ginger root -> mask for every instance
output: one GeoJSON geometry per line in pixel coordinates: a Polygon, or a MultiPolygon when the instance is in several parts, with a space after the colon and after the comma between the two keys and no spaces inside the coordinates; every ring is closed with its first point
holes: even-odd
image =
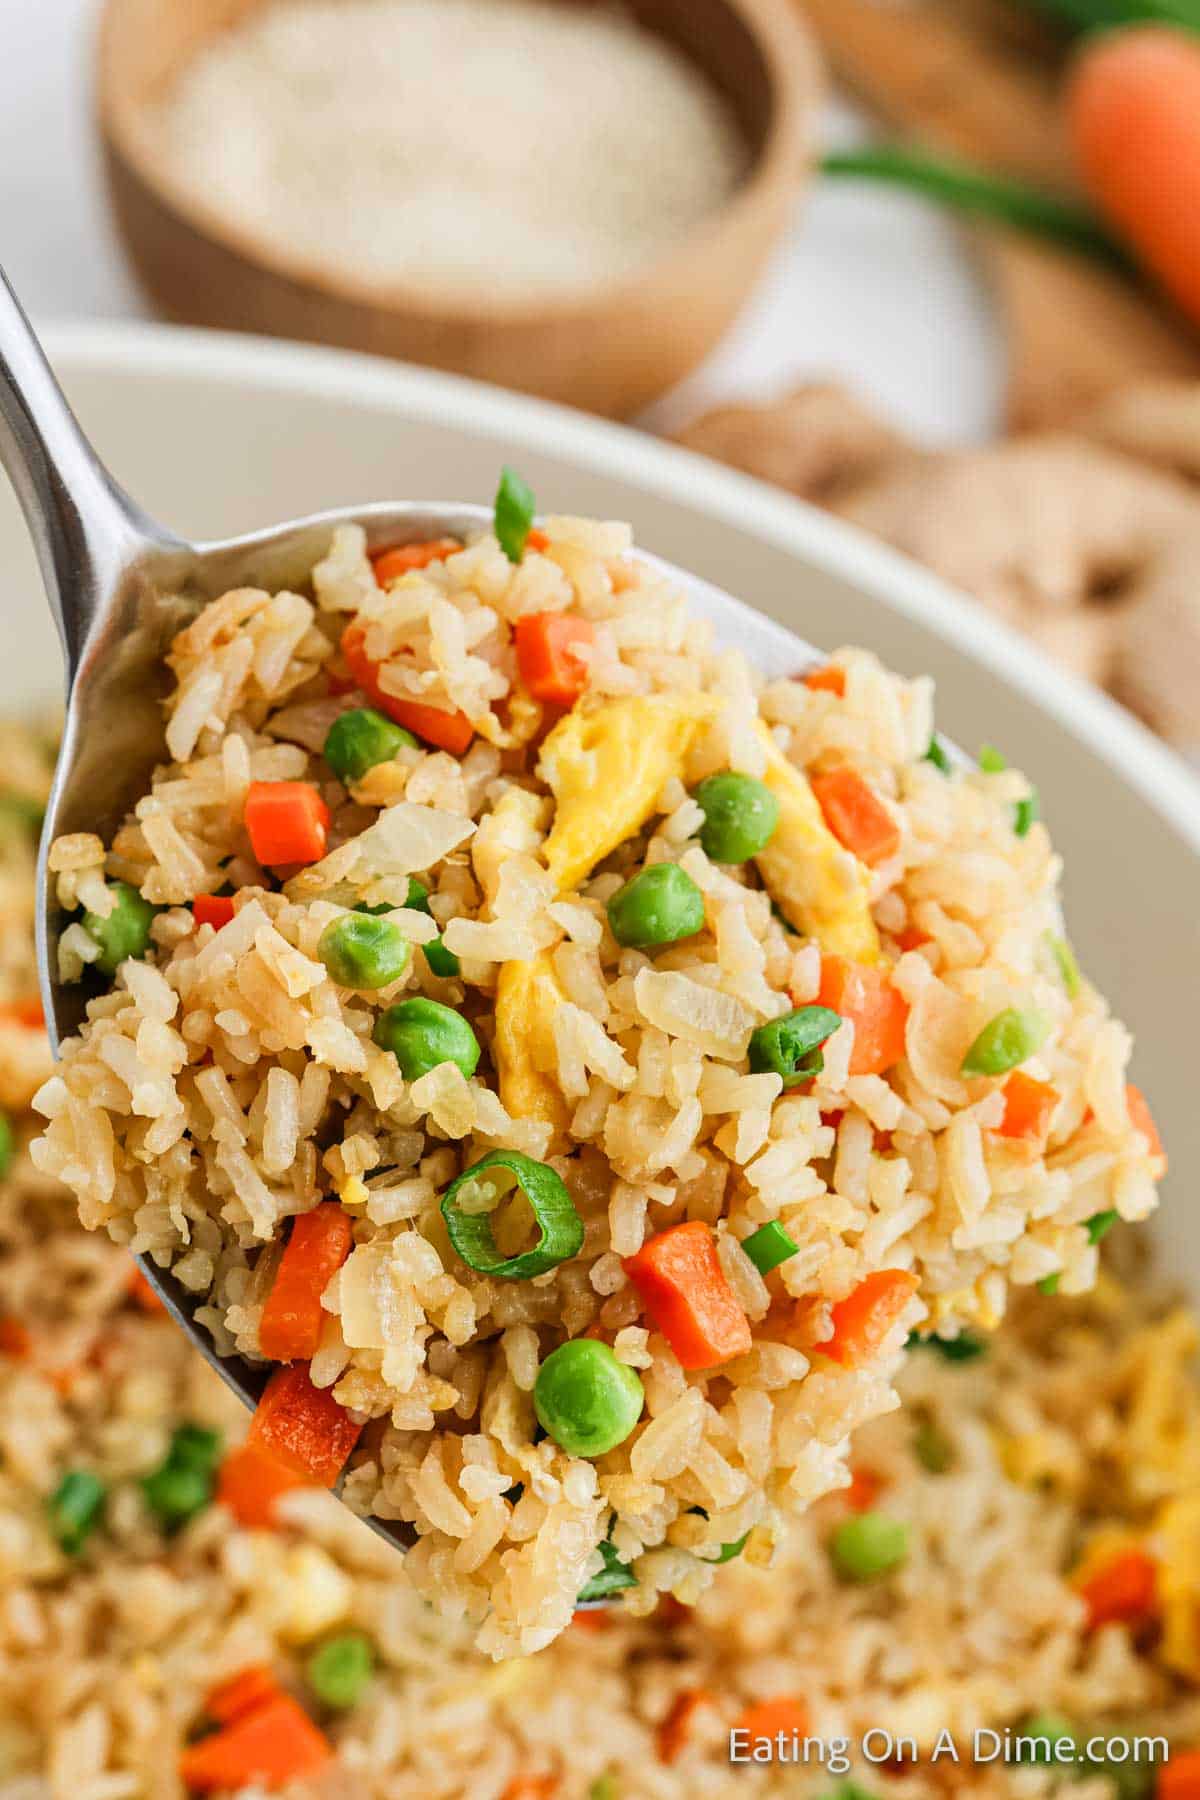
{"type": "Polygon", "coordinates": [[[774,406],[725,408],[692,424],[682,441],[821,504],[915,558],[1035,640],[1049,654],[1106,689],[1184,753],[1200,756],[1200,384],[1160,384],[1129,390],[1083,418],[1070,434],[1022,438],[963,452],[924,453],[875,422],[859,402],[831,387],[801,388],[774,406]]]}

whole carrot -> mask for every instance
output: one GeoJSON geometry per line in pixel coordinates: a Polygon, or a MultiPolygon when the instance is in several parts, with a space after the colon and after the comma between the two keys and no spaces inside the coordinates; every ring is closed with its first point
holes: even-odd
{"type": "Polygon", "coordinates": [[[1067,90],[1067,120],[1071,143],[1081,177],[1098,207],[1134,249],[1141,261],[1190,317],[1200,324],[1200,39],[1169,26],[1147,25],[1102,35],[1084,46],[1074,68],[1067,90]]]}

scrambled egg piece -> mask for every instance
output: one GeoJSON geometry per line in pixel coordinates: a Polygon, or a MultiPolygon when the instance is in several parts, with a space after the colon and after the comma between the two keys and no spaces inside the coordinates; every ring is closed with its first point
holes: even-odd
{"type": "Polygon", "coordinates": [[[699,727],[713,717],[717,703],[700,692],[616,698],[591,711],[572,710],[549,734],[542,749],[538,772],[553,792],[557,803],[553,827],[543,847],[546,863],[561,892],[575,890],[600,861],[645,825],[666,782],[682,776],[687,753],[699,727]]]}
{"type": "Polygon", "coordinates": [[[780,803],[779,823],[767,846],[755,859],[766,887],[785,918],[797,930],[816,939],[823,951],[866,963],[879,960],[879,940],[869,907],[869,879],[866,869],[845,850],[829,830],[807,779],[781,752],[765,726],[758,726],[768,760],[763,779],[780,803]]]}
{"type": "Polygon", "coordinates": [[[1160,1654],[1167,1666],[1194,1682],[1200,1682],[1200,1491],[1185,1494],[1167,1502],[1158,1514],[1154,1531],[1159,1560],[1158,1573],[1158,1594],[1163,1624],[1160,1654]]]}
{"type": "Polygon", "coordinates": [[[521,788],[512,788],[503,794],[493,810],[481,820],[471,844],[471,856],[474,873],[489,904],[495,901],[502,864],[513,855],[536,855],[542,840],[548,807],[546,799],[521,788]]]}
{"type": "Polygon", "coordinates": [[[1131,1384],[1124,1437],[1124,1459],[1132,1492],[1141,1501],[1156,1501],[1190,1487],[1200,1488],[1200,1420],[1194,1400],[1190,1364],[1200,1338],[1196,1321],[1186,1310],[1179,1309],[1135,1334],[1129,1348],[1131,1384]]]}
{"type": "Polygon", "coordinates": [[[548,1123],[557,1135],[565,1131],[569,1116],[567,1104],[550,1072],[556,1065],[553,1025],[555,1011],[567,999],[547,950],[529,961],[510,961],[501,966],[496,993],[494,1051],[501,1101],[511,1117],[548,1123]]]}

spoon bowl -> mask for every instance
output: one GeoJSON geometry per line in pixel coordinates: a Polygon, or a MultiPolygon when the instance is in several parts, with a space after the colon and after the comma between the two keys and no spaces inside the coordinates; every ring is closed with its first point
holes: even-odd
{"type": "MultiPolygon", "coordinates": [[[[482,531],[492,522],[490,509],[465,504],[387,503],[327,511],[227,540],[191,545],[145,515],[106,472],[79,427],[11,290],[0,274],[0,461],[9,472],[26,517],[64,650],[67,679],[66,719],[58,766],[46,813],[39,867],[38,960],[47,1023],[55,1054],[84,1021],[88,990],[57,977],[57,942],[64,923],[46,867],[47,847],[62,835],[86,831],[110,838],[146,790],[154,767],[166,759],[163,706],[169,681],[164,657],[174,635],[210,600],[236,587],[305,588],[337,525],[361,524],[371,549],[482,531]]],[[[195,1317],[197,1302],[174,1276],[142,1255],[137,1264],[173,1319],[247,1407],[255,1407],[271,1370],[236,1354],[222,1356],[195,1317]]],[[[657,557],[644,557],[692,595],[699,611],[711,616],[749,611],[731,597],[657,557]]],[[[416,1534],[406,1522],[371,1517],[371,1527],[400,1550],[412,1546],[416,1534]]],[[[818,651],[797,638],[797,666],[819,660],[818,651]]]]}

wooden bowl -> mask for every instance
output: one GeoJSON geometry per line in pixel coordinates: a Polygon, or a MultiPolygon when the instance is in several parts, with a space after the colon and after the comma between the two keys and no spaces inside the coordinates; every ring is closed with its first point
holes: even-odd
{"type": "Polygon", "coordinates": [[[476,294],[435,295],[396,283],[376,284],[305,266],[230,226],[217,211],[182,193],[162,163],[151,115],[182,66],[213,35],[238,21],[261,0],[106,0],[98,44],[98,107],[110,192],[119,228],[138,275],[155,304],[169,317],[186,323],[286,336],[399,357],[476,377],[611,416],[628,416],[678,382],[706,355],[737,314],[792,209],[807,161],[808,133],[819,88],[816,58],[791,0],[632,0],[638,21],[682,49],[728,99],[752,153],[748,175],[731,199],[665,255],[617,282],[560,298],[511,303],[476,294]]]}

